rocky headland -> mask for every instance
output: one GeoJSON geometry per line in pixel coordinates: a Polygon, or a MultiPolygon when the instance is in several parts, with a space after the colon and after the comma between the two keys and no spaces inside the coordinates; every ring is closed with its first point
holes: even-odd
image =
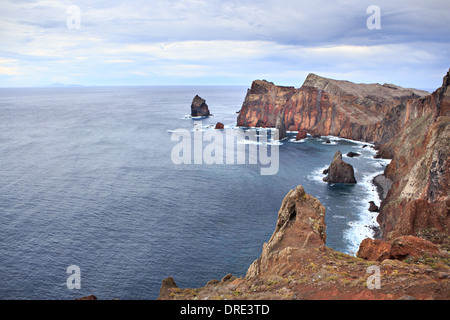
{"type": "Polygon", "coordinates": [[[450,70],[445,76],[441,87],[431,94],[419,90],[402,88],[391,84],[356,84],[346,81],[331,80],[310,73],[301,88],[277,86],[270,82],[258,80],[252,83],[238,116],[238,127],[279,127],[283,124],[286,131],[309,132],[312,136],[331,135],[376,144],[377,157],[392,159],[382,175],[374,179],[382,200],[378,213],[379,231],[375,238],[363,240],[356,256],[345,255],[326,246],[325,209],[316,198],[306,193],[303,187],[299,186],[288,193],[282,203],[273,235],[263,246],[261,256],[249,267],[246,276],[238,278],[228,275],[220,280],[212,280],[203,287],[192,289],[179,289],[173,279],[164,281],[170,285],[162,288],[159,299],[388,299],[450,299],[450,215],[449,182],[450,178],[450,70]],[[379,270],[380,286],[376,288],[370,285],[372,270],[379,270]]]}
{"type": "Polygon", "coordinates": [[[397,244],[386,244],[374,247],[360,252],[361,257],[355,257],[337,251],[326,246],[325,209],[317,199],[306,193],[301,185],[287,194],[281,205],[275,230],[268,242],[264,244],[259,258],[252,263],[244,277],[236,277],[229,274],[220,279],[212,279],[204,287],[183,289],[178,287],[173,278],[168,278],[163,281],[158,300],[290,300],[294,299],[307,300],[355,300],[434,299],[438,300],[449,299],[450,282],[449,253],[439,246],[419,237],[411,237],[397,240],[397,244]],[[377,289],[372,287],[372,271],[374,266],[379,268],[380,285],[377,289]]]}
{"type": "Polygon", "coordinates": [[[331,135],[375,144],[378,158],[392,159],[382,177],[377,177],[375,183],[383,194],[378,221],[380,225],[380,237],[386,240],[405,235],[419,235],[426,231],[439,234],[442,239],[448,239],[450,222],[449,211],[450,201],[448,188],[450,179],[449,162],[450,142],[450,76],[448,72],[444,77],[441,87],[431,93],[414,89],[408,89],[390,84],[357,84],[346,81],[329,79],[313,74],[308,75],[301,88],[279,86],[264,80],[255,80],[248,91],[237,120],[237,125],[245,127],[275,127],[280,117],[284,117],[284,123],[287,131],[309,132],[313,137],[331,135]]]}

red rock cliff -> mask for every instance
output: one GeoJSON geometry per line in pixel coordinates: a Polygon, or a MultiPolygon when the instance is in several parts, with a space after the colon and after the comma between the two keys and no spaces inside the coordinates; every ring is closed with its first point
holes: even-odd
{"type": "Polygon", "coordinates": [[[409,100],[398,107],[384,121],[381,127],[396,133],[389,141],[381,146],[379,151],[381,155],[392,155],[392,160],[385,171],[385,175],[395,182],[389,192],[386,199],[382,202],[378,219],[381,226],[382,238],[387,240],[406,235],[433,235],[431,240],[435,242],[441,242],[448,239],[450,222],[449,212],[450,204],[449,190],[450,178],[450,88],[449,73],[447,73],[441,87],[431,94],[423,98],[409,100]]]}
{"type": "Polygon", "coordinates": [[[426,92],[413,89],[406,89],[392,85],[368,84],[357,84],[346,81],[341,81],[329,79],[310,74],[301,88],[277,86],[264,80],[255,80],[248,91],[237,120],[237,125],[245,127],[274,127],[278,115],[285,111],[285,123],[287,131],[298,131],[302,129],[321,135],[333,135],[356,140],[379,142],[381,124],[386,114],[395,107],[413,97],[426,96],[426,92]]]}
{"type": "Polygon", "coordinates": [[[406,89],[390,84],[357,84],[346,81],[331,80],[310,73],[301,88],[277,86],[264,80],[255,80],[248,91],[237,120],[237,125],[245,127],[274,127],[278,116],[284,112],[286,131],[307,131],[312,134],[331,135],[357,140],[376,143],[379,149],[379,157],[393,159],[384,174],[393,181],[393,186],[381,206],[378,220],[381,227],[380,236],[386,240],[405,235],[421,235],[433,233],[435,242],[440,242],[449,235],[449,187],[450,95],[450,76],[448,72],[441,87],[431,94],[415,89],[406,89]]]}

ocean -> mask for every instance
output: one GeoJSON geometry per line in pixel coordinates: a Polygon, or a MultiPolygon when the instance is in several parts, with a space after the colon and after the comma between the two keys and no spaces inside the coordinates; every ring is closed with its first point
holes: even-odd
{"type": "Polygon", "coordinates": [[[246,86],[156,86],[148,87],[6,88],[0,90],[0,299],[74,299],[93,294],[100,299],[156,299],[163,279],[171,275],[180,288],[202,287],[211,279],[220,279],[227,274],[244,277],[248,267],[261,254],[263,243],[268,241],[275,228],[279,208],[285,195],[299,184],[326,207],[327,245],[344,253],[355,254],[362,239],[372,236],[371,226],[376,225],[376,214],[368,211],[369,201],[380,203],[376,189],[370,181],[384,170],[387,161],[373,158],[375,151],[364,143],[331,137],[295,140],[295,132],[288,132],[288,138],[278,142],[261,140],[270,130],[236,128],[236,119],[247,90],[246,86]],[[175,149],[181,142],[176,132],[184,132],[193,148],[200,148],[200,154],[213,144],[205,141],[205,135],[214,131],[217,139],[234,133],[238,145],[244,146],[249,155],[243,164],[236,161],[228,161],[215,150],[216,159],[224,158],[221,163],[209,163],[205,157],[196,163],[194,151],[190,163],[174,161],[175,149]],[[354,185],[329,185],[322,181],[322,171],[327,168],[337,150],[343,152],[345,161],[353,165],[358,183],[354,185]],[[263,165],[250,156],[252,144],[262,149],[264,145],[278,161],[276,174],[261,175],[263,165]],[[202,119],[189,118],[191,100],[198,94],[206,101],[213,116],[202,119]],[[79,266],[78,288],[69,287],[69,281],[74,279],[67,269],[71,266],[79,266]],[[258,141],[245,141],[245,135],[252,131],[258,141]],[[226,129],[218,131],[212,127],[218,122],[224,123],[226,129]],[[203,144],[194,147],[196,134],[203,138],[203,144]],[[359,157],[349,158],[345,156],[350,151],[362,153],[359,157]]]}

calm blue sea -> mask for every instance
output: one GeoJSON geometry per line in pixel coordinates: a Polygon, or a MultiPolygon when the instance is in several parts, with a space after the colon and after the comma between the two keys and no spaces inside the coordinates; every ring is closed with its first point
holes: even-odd
{"type": "Polygon", "coordinates": [[[237,113],[245,97],[247,87],[202,86],[190,87],[161,87],[7,88],[0,91],[0,299],[73,299],[93,294],[100,299],[156,299],[163,279],[172,275],[179,287],[200,287],[212,279],[220,279],[228,273],[238,276],[244,275],[248,267],[261,253],[263,243],[268,241],[275,228],[279,208],[285,195],[300,183],[308,193],[318,198],[326,208],[327,246],[354,255],[360,241],[370,235],[376,216],[368,211],[368,200],[380,203],[371,179],[383,170],[385,162],[373,159],[374,151],[360,143],[331,137],[331,144],[310,137],[300,142],[294,142],[295,132],[279,146],[279,172],[275,175],[265,176],[260,174],[260,165],[248,164],[174,164],[170,155],[177,142],[172,141],[173,131],[179,129],[207,131],[218,121],[225,124],[225,130],[244,131],[235,128],[237,113]],[[363,153],[360,157],[343,159],[355,167],[358,184],[353,186],[329,185],[322,181],[322,171],[327,168],[338,149],[344,154],[350,151],[363,153]],[[201,120],[201,126],[194,126],[195,120],[188,117],[192,100],[196,93],[206,100],[214,116],[201,120]],[[66,283],[69,275],[66,271],[73,264],[81,269],[81,289],[69,289],[66,283]]]}

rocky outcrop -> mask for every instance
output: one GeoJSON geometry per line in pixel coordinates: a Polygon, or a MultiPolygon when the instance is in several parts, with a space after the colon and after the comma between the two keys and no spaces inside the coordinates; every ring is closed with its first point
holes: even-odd
{"type": "Polygon", "coordinates": [[[197,95],[196,95],[193,100],[191,106],[191,116],[194,117],[205,117],[210,116],[210,112],[207,103],[206,105],[206,101],[197,95]]]}
{"type": "MultiPolygon", "coordinates": [[[[444,78],[442,86],[431,94],[411,89],[405,89],[392,85],[361,85],[309,75],[301,89],[277,86],[267,81],[254,81],[247,95],[238,117],[238,125],[249,127],[274,127],[283,113],[286,130],[293,131],[304,129],[314,137],[330,135],[375,143],[379,157],[393,159],[383,174],[375,178],[382,202],[379,209],[380,239],[364,239],[355,258],[326,247],[325,209],[318,200],[304,192],[301,186],[289,192],[283,201],[274,233],[264,246],[260,257],[249,267],[245,278],[228,277],[202,288],[185,290],[169,288],[171,299],[304,299],[449,299],[450,287],[449,249],[449,192],[450,128],[450,71],[444,78]],[[370,290],[364,285],[368,275],[368,268],[376,265],[382,272],[381,289],[370,290]]],[[[343,161],[340,152],[335,155],[336,162],[343,161]]],[[[330,176],[331,167],[325,171],[330,176]]]]}
{"type": "Polygon", "coordinates": [[[297,141],[307,138],[307,130],[306,130],[302,128],[300,128],[296,136],[296,139],[297,141]]]}
{"type": "Polygon", "coordinates": [[[173,278],[174,277],[168,277],[162,281],[162,284],[160,288],[160,291],[158,299],[167,299],[169,294],[170,294],[172,289],[177,289],[178,287],[173,278]]]}
{"type": "Polygon", "coordinates": [[[370,201],[369,204],[369,208],[368,210],[372,212],[377,212],[379,211],[379,207],[372,201],[370,201]]]}
{"type": "Polygon", "coordinates": [[[360,156],[362,154],[353,152],[348,152],[346,155],[351,158],[360,156]]]}
{"type": "Polygon", "coordinates": [[[220,122],[217,122],[215,126],[215,129],[224,129],[224,124],[220,122]]]}
{"type": "Polygon", "coordinates": [[[342,158],[342,154],[339,150],[334,155],[332,163],[326,172],[328,175],[322,180],[329,183],[353,183],[351,184],[357,183],[354,174],[354,170],[352,165],[343,161],[342,158]]]}
{"type": "Polygon", "coordinates": [[[237,125],[247,127],[275,127],[278,115],[284,112],[284,120],[287,131],[307,130],[313,137],[331,135],[374,143],[378,152],[376,157],[393,159],[384,174],[385,180],[392,186],[387,194],[383,194],[378,219],[380,227],[378,236],[385,240],[392,239],[404,235],[417,235],[425,230],[432,230],[440,233],[439,241],[449,241],[450,203],[448,188],[450,181],[449,159],[450,117],[450,73],[446,74],[440,88],[431,94],[424,91],[403,88],[390,84],[357,84],[346,81],[333,80],[312,74],[308,75],[301,88],[279,86],[264,80],[255,80],[248,91],[237,120],[237,125]]]}
{"type": "Polygon", "coordinates": [[[391,241],[385,241],[378,239],[367,239],[363,240],[357,253],[357,257],[372,261],[382,261],[386,259],[392,259],[401,260],[413,257],[421,257],[428,258],[435,256],[448,257],[447,253],[439,249],[437,245],[429,241],[422,238],[411,236],[402,236],[391,241]]]}
{"type": "MultiPolygon", "coordinates": [[[[248,91],[237,120],[237,125],[244,127],[275,127],[278,115],[284,110],[284,119],[287,131],[297,131],[301,128],[308,130],[311,134],[332,135],[362,141],[376,141],[381,142],[379,138],[381,126],[385,114],[395,107],[411,98],[426,96],[426,92],[413,89],[405,89],[394,85],[364,84],[356,84],[346,81],[331,80],[314,74],[309,74],[301,88],[278,86],[264,80],[255,80],[248,91]]],[[[383,135],[383,139],[387,139],[391,135],[383,135]]]]}
{"type": "Polygon", "coordinates": [[[167,289],[160,299],[189,300],[231,300],[294,300],[322,300],[341,299],[345,300],[418,299],[448,299],[450,268],[443,263],[448,257],[442,258],[439,254],[425,259],[418,258],[415,263],[399,261],[398,258],[402,259],[432,252],[437,247],[428,241],[416,251],[417,243],[423,243],[421,239],[417,240],[406,237],[392,244],[379,240],[380,246],[372,246],[371,255],[378,257],[377,252],[388,252],[387,259],[373,259],[376,261],[350,256],[336,251],[326,246],[325,209],[318,200],[306,193],[302,186],[297,186],[295,190],[291,190],[284,199],[279,211],[275,230],[270,239],[263,247],[260,257],[248,268],[246,276],[239,278],[229,274],[223,277],[221,281],[211,280],[203,287],[192,289],[179,289],[173,285],[165,286],[167,289]],[[377,289],[368,288],[370,270],[375,266],[379,268],[381,275],[381,286],[377,289]],[[420,263],[428,261],[433,267],[420,263]]]}
{"type": "Polygon", "coordinates": [[[298,267],[306,256],[310,255],[310,250],[324,246],[326,241],[325,220],[325,209],[316,198],[306,194],[302,186],[297,186],[296,190],[291,190],[284,199],[278,214],[278,221],[274,233],[268,242],[264,244],[261,256],[249,267],[246,277],[251,278],[259,275],[276,274],[281,274],[298,267]]]}

